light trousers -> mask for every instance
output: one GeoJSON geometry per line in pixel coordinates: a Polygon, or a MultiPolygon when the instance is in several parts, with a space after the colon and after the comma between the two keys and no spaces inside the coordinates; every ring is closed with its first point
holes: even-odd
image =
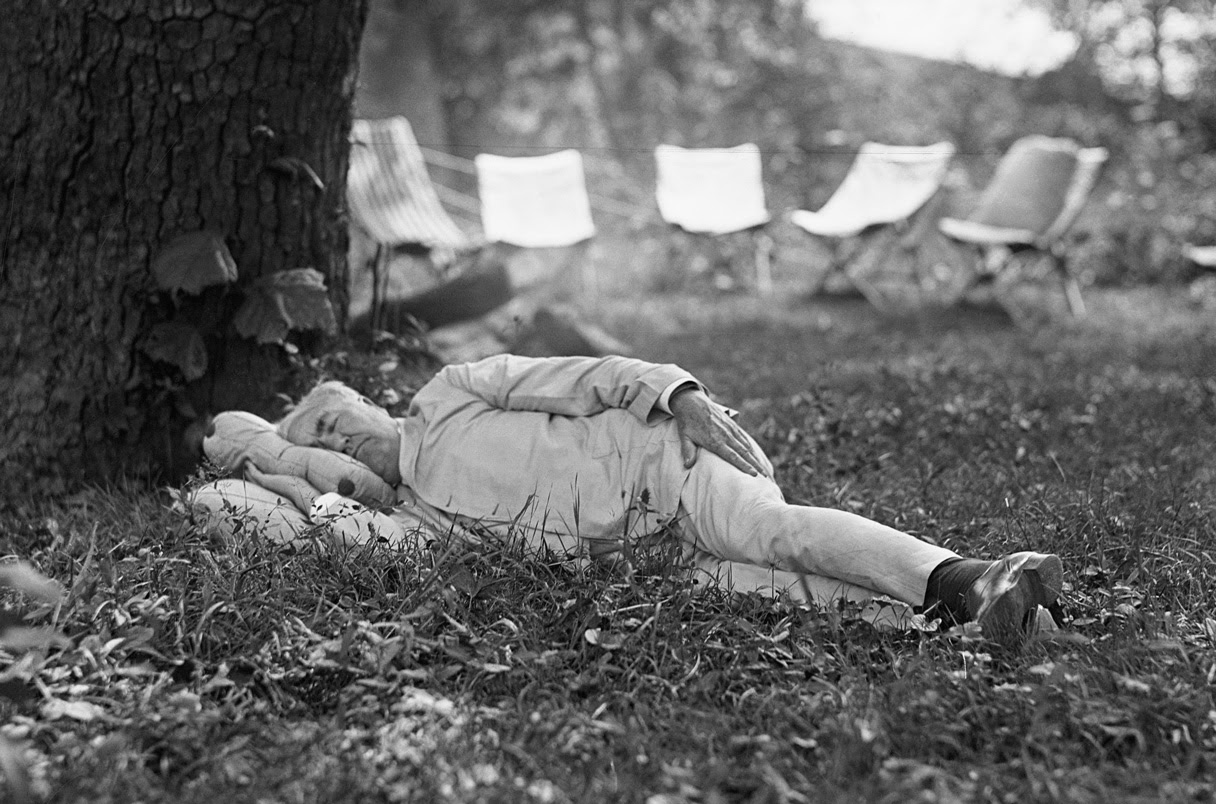
{"type": "Polygon", "coordinates": [[[680,494],[681,514],[679,524],[698,578],[736,592],[787,593],[793,600],[825,604],[840,600],[864,601],[882,594],[913,606],[922,606],[928,577],[937,564],[958,554],[867,518],[842,510],[788,504],[773,480],[747,475],[702,449],[680,494]]]}
{"type": "MultiPolygon", "coordinates": [[[[775,597],[787,594],[793,601],[827,605],[839,600],[864,601],[882,594],[916,607],[922,604],[929,574],[940,562],[957,554],[861,516],[841,510],[788,504],[773,480],[746,475],[703,449],[682,487],[676,527],[684,543],[684,554],[698,582],[740,593],[753,592],[775,597]]],[[[318,531],[316,525],[334,542],[351,544],[382,536],[395,544],[417,532],[418,520],[407,523],[349,502],[325,516],[314,510],[311,519],[282,497],[252,483],[236,479],[216,481],[197,490],[189,501],[192,511],[207,516],[209,525],[232,537],[251,527],[274,541],[287,542],[318,531]]]]}

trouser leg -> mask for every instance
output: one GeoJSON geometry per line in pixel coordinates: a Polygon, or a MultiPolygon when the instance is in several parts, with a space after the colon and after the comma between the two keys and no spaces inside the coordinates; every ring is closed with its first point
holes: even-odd
{"type": "MultiPolygon", "coordinates": [[[[831,594],[831,599],[863,599],[866,590],[891,597],[914,606],[922,605],[929,573],[942,561],[956,554],[864,517],[840,510],[787,504],[777,486],[768,479],[748,476],[708,452],[702,451],[681,492],[682,530],[690,549],[730,562],[808,576],[808,583],[825,596],[838,587],[841,594],[831,594]]],[[[723,567],[733,575],[739,571],[737,567],[723,567]]],[[[788,576],[773,576],[785,584],[788,576]]]]}
{"type": "MultiPolygon", "coordinates": [[[[308,536],[322,535],[337,545],[353,546],[383,539],[396,546],[418,531],[418,520],[395,519],[354,502],[340,498],[321,509],[315,506],[308,516],[286,498],[255,483],[239,479],[220,479],[194,489],[184,501],[200,525],[226,539],[240,538],[253,530],[273,542],[286,543],[308,536]]],[[[337,495],[325,495],[322,499],[337,498],[337,495]]]]}
{"type": "Polygon", "coordinates": [[[769,597],[786,597],[794,603],[808,603],[820,606],[827,606],[842,600],[863,602],[875,597],[875,590],[819,575],[770,568],[752,564],[724,560],[705,551],[693,549],[688,557],[694,583],[735,593],[754,593],[769,597]]]}
{"type": "Polygon", "coordinates": [[[215,533],[225,540],[240,538],[254,531],[273,542],[286,543],[304,536],[311,526],[308,518],[287,499],[254,483],[238,479],[219,479],[201,486],[188,493],[183,500],[190,513],[204,530],[215,533]]]}

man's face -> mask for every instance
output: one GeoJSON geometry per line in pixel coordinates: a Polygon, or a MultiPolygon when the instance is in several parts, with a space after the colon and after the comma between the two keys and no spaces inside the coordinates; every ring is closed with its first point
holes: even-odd
{"type": "Polygon", "coordinates": [[[314,428],[314,445],[341,452],[362,462],[391,484],[400,483],[399,465],[400,437],[396,421],[384,410],[364,397],[353,396],[335,401],[318,414],[314,428]]]}

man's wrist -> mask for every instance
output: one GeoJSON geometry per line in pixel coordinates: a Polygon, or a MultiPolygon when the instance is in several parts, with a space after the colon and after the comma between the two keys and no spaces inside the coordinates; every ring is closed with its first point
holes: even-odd
{"type": "Polygon", "coordinates": [[[671,407],[671,402],[680,394],[687,391],[700,390],[704,390],[699,382],[691,379],[683,379],[672,383],[662,392],[655,406],[663,412],[668,414],[672,413],[671,407]]]}

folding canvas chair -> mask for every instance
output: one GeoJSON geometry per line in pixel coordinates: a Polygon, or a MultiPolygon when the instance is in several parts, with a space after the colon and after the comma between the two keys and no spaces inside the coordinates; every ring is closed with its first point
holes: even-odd
{"type": "Polygon", "coordinates": [[[594,287],[587,245],[596,232],[591,213],[591,207],[585,184],[583,159],[578,151],[569,149],[546,155],[534,157],[510,157],[482,154],[475,157],[474,164],[477,177],[483,230],[488,241],[526,249],[560,249],[567,253],[563,257],[578,264],[581,283],[585,289],[594,287]]]}
{"type": "Polygon", "coordinates": [[[425,258],[436,274],[453,261],[457,253],[475,248],[477,244],[461,231],[441,205],[409,122],[403,116],[374,120],[357,119],[353,121],[351,137],[352,143],[347,183],[347,197],[353,219],[377,246],[371,261],[372,279],[371,322],[378,327],[380,310],[389,280],[387,267],[393,254],[400,252],[425,258]]]}
{"type": "Polygon", "coordinates": [[[945,218],[940,221],[940,229],[948,238],[973,252],[970,279],[959,291],[955,300],[960,300],[967,291],[986,280],[997,281],[1012,273],[1010,267],[1019,262],[1036,263],[1046,260],[1062,281],[1067,302],[1072,315],[1084,315],[1085,309],[1078,282],[1069,272],[1063,239],[1078,217],[1089,197],[1109,153],[1103,148],[1082,148],[1070,139],[1032,135],[1016,141],[998,164],[992,179],[983,192],[975,209],[966,219],[945,218]]]}
{"type": "MultiPolygon", "coordinates": [[[[926,146],[897,146],[867,141],[862,145],[843,181],[818,212],[797,209],[790,214],[790,221],[810,234],[828,241],[833,251],[829,268],[821,275],[812,291],[818,291],[835,275],[841,275],[879,309],[889,306],[879,291],[862,273],[880,272],[895,245],[914,258],[930,229],[931,218],[940,213],[941,204],[929,203],[940,195],[955,148],[949,141],[926,146]]],[[[911,261],[920,286],[925,283],[918,258],[911,261]]]]}
{"type": "Polygon", "coordinates": [[[661,143],[655,150],[657,174],[656,199],[661,217],[675,229],[690,235],[716,238],[745,232],[751,235],[756,287],[763,295],[772,291],[771,268],[772,238],[761,229],[771,218],[765,204],[760,150],[755,144],[748,143],[728,148],[686,148],[661,143]]]}

